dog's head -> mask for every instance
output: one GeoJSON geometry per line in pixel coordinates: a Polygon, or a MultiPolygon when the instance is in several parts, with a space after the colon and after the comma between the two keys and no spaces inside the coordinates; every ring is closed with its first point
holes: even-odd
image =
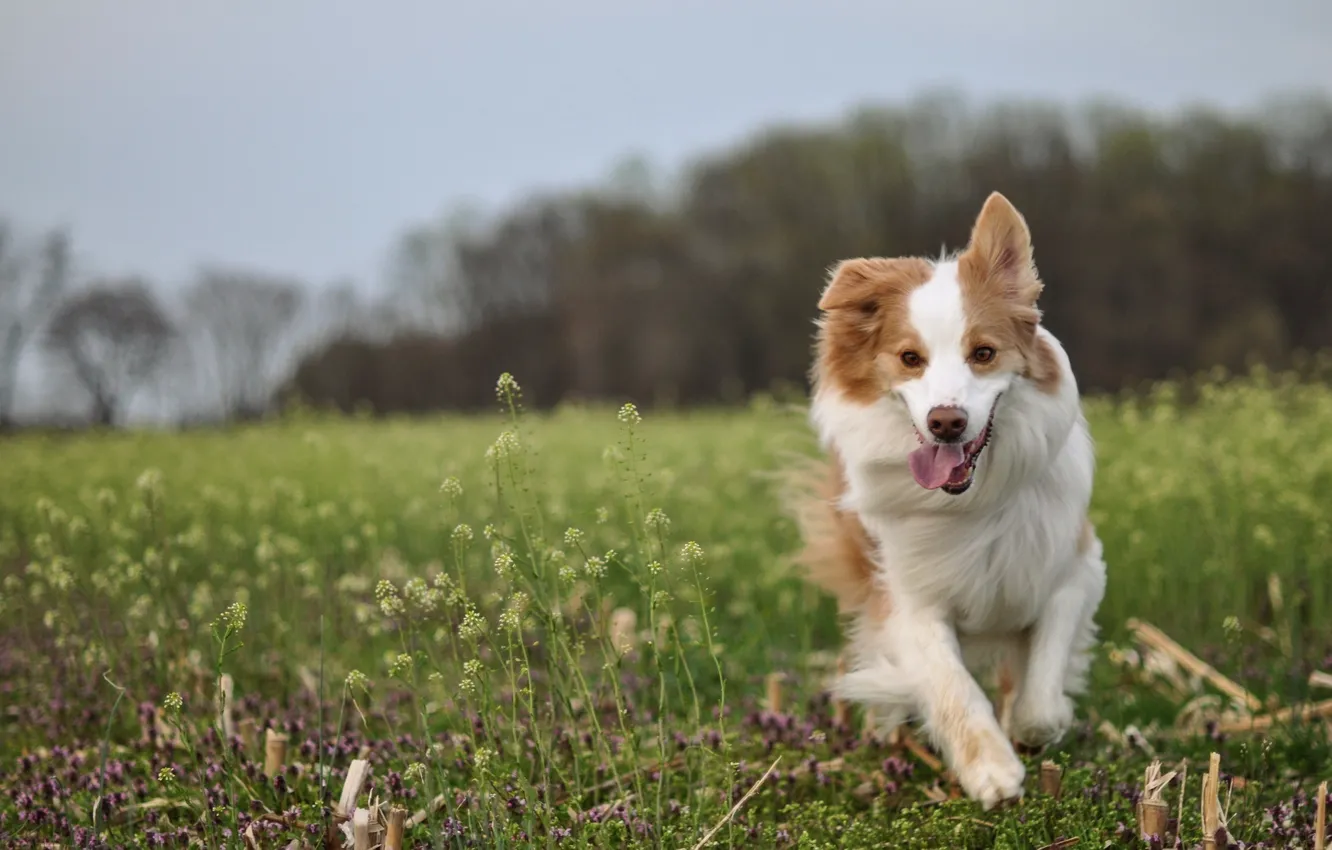
{"type": "Polygon", "coordinates": [[[821,299],[818,382],[835,386],[849,403],[871,404],[893,395],[905,403],[921,445],[908,457],[913,476],[922,487],[959,495],[970,487],[978,459],[990,438],[999,399],[1021,378],[1050,393],[1060,377],[1052,350],[1037,335],[1040,314],[1035,304],[1042,287],[1033,263],[1030,233],[1022,216],[1005,197],[995,192],[987,199],[975,222],[968,247],[955,258],[933,262],[918,258],[866,258],[845,260],[836,266],[821,299]]]}

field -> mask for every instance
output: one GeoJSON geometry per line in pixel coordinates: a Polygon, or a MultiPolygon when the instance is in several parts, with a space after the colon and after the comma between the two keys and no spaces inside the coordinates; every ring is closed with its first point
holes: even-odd
{"type": "Polygon", "coordinates": [[[1134,805],[1153,754],[1167,771],[1188,767],[1164,792],[1183,847],[1200,846],[1200,780],[1210,752],[1220,753],[1231,846],[1311,847],[1315,792],[1332,755],[1323,721],[1278,723],[1267,734],[1229,729],[1218,690],[1165,665],[1130,638],[1130,617],[1154,624],[1272,707],[1320,699],[1309,674],[1329,668],[1332,537],[1332,392],[1320,383],[1260,373],[1087,402],[1100,460],[1094,514],[1111,572],[1092,691],[1079,704],[1079,726],[1056,748],[1029,758],[1028,794],[1021,804],[989,812],[955,795],[925,749],[868,733],[856,709],[840,724],[822,689],[839,649],[833,603],[803,584],[790,565],[796,529],[779,511],[772,474],[788,456],[814,451],[800,407],[760,398],[744,411],[641,415],[631,407],[522,413],[516,384],[502,379],[494,417],[375,421],[297,414],[267,425],[177,434],[20,435],[0,441],[0,836],[2,846],[318,846],[352,828],[334,815],[352,760],[367,759],[372,772],[355,804],[374,811],[373,847],[383,812],[406,808],[406,847],[695,846],[709,833],[717,846],[1067,848],[1138,847],[1134,805]],[[1060,795],[1039,792],[1035,773],[1045,759],[1064,768],[1060,795]],[[286,736],[286,753],[268,752],[268,729],[286,736]],[[780,675],[780,705],[767,705],[770,673],[780,675]]]}

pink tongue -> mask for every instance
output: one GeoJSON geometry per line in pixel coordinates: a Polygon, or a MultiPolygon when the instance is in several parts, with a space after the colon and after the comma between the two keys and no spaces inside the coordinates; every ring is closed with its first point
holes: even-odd
{"type": "Polygon", "coordinates": [[[908,459],[913,476],[920,485],[928,489],[936,489],[947,483],[954,469],[964,463],[964,452],[961,444],[926,444],[912,452],[908,459]]]}

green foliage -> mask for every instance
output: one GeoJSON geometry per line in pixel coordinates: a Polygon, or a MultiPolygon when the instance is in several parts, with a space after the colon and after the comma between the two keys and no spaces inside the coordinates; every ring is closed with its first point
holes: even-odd
{"type": "MultiPolygon", "coordinates": [[[[1330,748],[1321,727],[1294,727],[1266,741],[1166,737],[1182,701],[1101,658],[1078,714],[1087,720],[1052,754],[1067,767],[1061,800],[1030,793],[1021,807],[986,814],[967,800],[932,801],[939,778],[921,761],[833,724],[821,686],[840,639],[833,607],[791,571],[795,527],[777,511],[771,474],[792,455],[814,451],[803,411],[759,399],[748,410],[642,417],[636,409],[563,408],[537,417],[522,414],[516,382],[499,382],[500,416],[366,422],[309,416],[236,430],[77,436],[22,435],[0,443],[0,665],[7,711],[0,719],[0,765],[28,756],[36,765],[0,776],[0,833],[26,839],[62,835],[53,821],[25,822],[20,789],[44,763],[101,765],[97,783],[69,776],[49,810],[110,837],[183,829],[212,846],[233,846],[258,812],[283,841],[327,827],[350,757],[370,752],[378,796],[430,816],[409,834],[433,846],[545,844],[690,846],[716,824],[721,844],[935,847],[1042,847],[1069,836],[1099,848],[1134,820],[1128,789],[1139,782],[1148,755],[1097,730],[1137,725],[1168,763],[1187,756],[1194,774],[1213,748],[1248,782],[1232,801],[1232,824],[1246,841],[1265,835],[1263,808],[1287,798],[1326,765],[1330,748]],[[222,742],[220,675],[235,680],[234,721],[288,732],[292,768],[277,782],[257,771],[262,745],[222,742]],[[759,711],[765,673],[786,671],[788,714],[759,711]],[[144,784],[137,796],[96,803],[118,781],[144,784]]],[[[1164,385],[1147,398],[1087,403],[1101,464],[1092,517],[1105,543],[1111,583],[1100,617],[1109,650],[1124,644],[1126,618],[1150,619],[1260,695],[1288,701],[1307,697],[1307,674],[1329,647],[1319,620],[1329,598],[1327,497],[1332,494],[1332,451],[1319,436],[1332,417],[1332,393],[1322,386],[1259,373],[1191,391],[1164,385]]],[[[1197,813],[1197,783],[1187,787],[1186,831],[1197,813]]]]}

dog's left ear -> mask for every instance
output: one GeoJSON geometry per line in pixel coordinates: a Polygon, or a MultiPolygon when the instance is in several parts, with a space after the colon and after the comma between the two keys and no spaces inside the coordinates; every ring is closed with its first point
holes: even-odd
{"type": "Polygon", "coordinates": [[[993,192],[986,200],[974,224],[969,244],[959,259],[969,277],[1001,290],[1004,296],[1025,306],[1034,306],[1042,288],[1034,265],[1030,232],[1024,218],[1008,199],[998,192],[993,192]]]}

